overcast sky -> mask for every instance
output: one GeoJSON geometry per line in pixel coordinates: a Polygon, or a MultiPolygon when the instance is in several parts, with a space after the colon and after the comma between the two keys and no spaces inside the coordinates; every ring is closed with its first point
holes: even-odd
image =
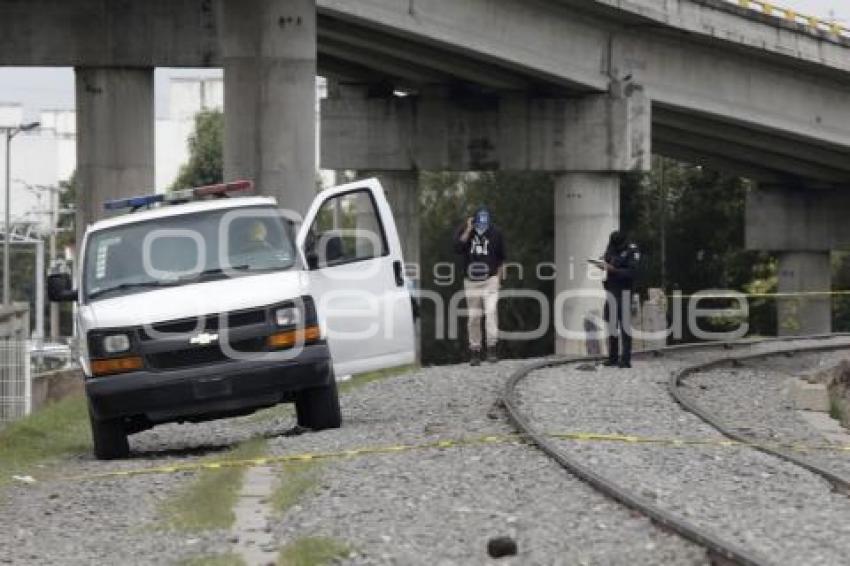
{"type": "MultiPolygon", "coordinates": [[[[74,83],[73,70],[69,68],[8,68],[0,68],[0,103],[18,102],[24,105],[27,118],[32,118],[41,109],[71,109],[74,104],[74,83]]],[[[850,25],[850,3],[846,0],[775,0],[776,5],[795,9],[801,13],[813,15],[823,18],[832,18],[850,25]]],[[[158,69],[156,75],[156,94],[157,116],[167,115],[167,91],[168,79],[172,76],[192,76],[214,74],[221,71],[213,70],[158,69]]]]}

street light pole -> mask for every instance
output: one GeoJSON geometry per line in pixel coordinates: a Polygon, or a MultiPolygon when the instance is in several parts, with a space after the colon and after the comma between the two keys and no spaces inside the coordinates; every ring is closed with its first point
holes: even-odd
{"type": "Polygon", "coordinates": [[[9,275],[10,267],[10,221],[11,217],[10,212],[11,158],[11,141],[16,132],[14,129],[6,129],[5,160],[5,207],[4,211],[5,215],[4,228],[3,255],[3,307],[7,309],[10,305],[10,279],[9,275]]]}
{"type": "Polygon", "coordinates": [[[5,212],[4,235],[3,249],[4,253],[3,262],[3,304],[4,308],[8,308],[11,304],[10,281],[10,248],[11,226],[11,142],[15,135],[23,131],[28,131],[38,127],[41,122],[33,122],[12,128],[5,128],[6,139],[5,186],[5,212]]]}
{"type": "MultiPolygon", "coordinates": [[[[50,225],[49,256],[50,266],[52,270],[56,260],[56,234],[58,229],[57,212],[58,191],[51,190],[50,195],[50,225]]],[[[55,341],[59,336],[59,303],[51,301],[49,308],[50,336],[51,340],[55,341]]]]}

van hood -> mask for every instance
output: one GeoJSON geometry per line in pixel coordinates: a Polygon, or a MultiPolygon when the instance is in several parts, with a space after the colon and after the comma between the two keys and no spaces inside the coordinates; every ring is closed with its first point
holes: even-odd
{"type": "Polygon", "coordinates": [[[106,328],[135,326],[198,316],[267,306],[303,295],[307,287],[307,275],[303,270],[293,269],[287,271],[239,276],[230,278],[144,291],[95,301],[81,307],[81,317],[85,331],[97,328],[106,328]]]}

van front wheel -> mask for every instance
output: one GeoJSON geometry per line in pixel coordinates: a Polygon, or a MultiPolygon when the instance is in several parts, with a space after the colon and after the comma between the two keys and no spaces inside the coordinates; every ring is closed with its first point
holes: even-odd
{"type": "Polygon", "coordinates": [[[295,399],[297,422],[299,426],[315,430],[337,428],[341,427],[341,412],[336,381],[331,375],[331,382],[325,386],[303,390],[298,392],[295,399]]]}
{"type": "Polygon", "coordinates": [[[95,457],[100,460],[106,460],[126,458],[129,454],[129,446],[127,434],[123,422],[119,419],[112,419],[98,420],[90,411],[89,413],[95,457]]]}

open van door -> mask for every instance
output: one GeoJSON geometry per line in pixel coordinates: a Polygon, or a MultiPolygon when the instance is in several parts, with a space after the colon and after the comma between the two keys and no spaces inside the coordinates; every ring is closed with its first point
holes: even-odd
{"type": "Polygon", "coordinates": [[[392,214],[380,183],[375,179],[367,179],[324,190],[316,198],[306,215],[296,242],[304,256],[308,270],[311,294],[315,300],[320,321],[326,331],[336,376],[340,376],[412,363],[415,359],[414,328],[411,298],[405,280],[401,246],[392,214]]]}

